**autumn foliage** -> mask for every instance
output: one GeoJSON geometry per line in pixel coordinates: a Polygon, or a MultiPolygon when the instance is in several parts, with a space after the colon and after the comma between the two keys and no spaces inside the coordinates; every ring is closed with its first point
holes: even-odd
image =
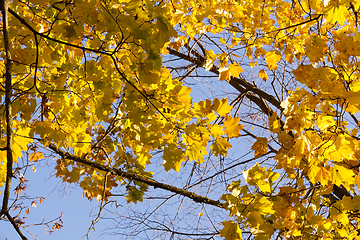
{"type": "MultiPolygon", "coordinates": [[[[26,191],[26,168],[31,167],[35,172],[39,161],[46,159],[54,165],[55,176],[82,189],[84,198],[99,200],[101,210],[109,200],[124,199],[128,204],[146,202],[153,191],[183,197],[191,205],[214,209],[222,213],[221,218],[193,212],[194,216],[208,220],[210,228],[192,229],[179,233],[163,223],[162,231],[173,237],[208,236],[229,239],[360,239],[360,135],[359,131],[360,87],[360,36],[358,22],[359,0],[161,0],[30,0],[2,0],[1,73],[0,96],[2,103],[0,110],[0,180],[2,203],[0,219],[8,219],[23,240],[30,229],[25,226],[20,214],[31,214],[27,205],[21,207],[27,211],[19,213],[9,201],[14,193],[18,197],[26,191]],[[186,183],[171,181],[173,174],[182,177],[192,171],[186,183]],[[219,86],[231,87],[232,92],[222,93],[219,86]],[[239,151],[240,146],[251,152],[251,156],[239,151]],[[199,98],[199,91],[212,92],[199,98]],[[161,165],[161,175],[154,173],[161,165]]],[[[61,229],[62,223],[60,218],[52,226],[53,231],[61,229]]]]}

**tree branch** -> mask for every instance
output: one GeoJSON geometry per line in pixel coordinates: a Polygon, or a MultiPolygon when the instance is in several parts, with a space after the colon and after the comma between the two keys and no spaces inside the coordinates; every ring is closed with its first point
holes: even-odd
{"type": "Polygon", "coordinates": [[[9,0],[0,0],[0,9],[2,13],[4,43],[6,68],[5,73],[5,105],[6,137],[6,148],[2,148],[1,150],[6,150],[7,154],[6,171],[6,180],[4,193],[2,207],[0,212],[0,216],[4,214],[11,223],[19,235],[23,240],[28,240],[22,233],[18,225],[19,225],[10,215],[8,211],[8,204],[10,195],[12,176],[13,178],[12,164],[13,166],[13,143],[12,120],[12,110],[11,106],[12,86],[12,81],[11,77],[12,73],[12,60],[10,52],[10,48],[8,26],[8,12],[9,0]]]}
{"type": "Polygon", "coordinates": [[[5,109],[6,115],[5,119],[6,123],[6,135],[7,141],[5,150],[7,151],[7,163],[6,178],[6,182],[3,200],[3,206],[2,204],[1,214],[7,214],[8,202],[10,193],[12,174],[12,165],[13,161],[12,150],[12,129],[11,106],[11,84],[12,64],[9,41],[8,30],[8,11],[7,13],[8,5],[8,0],[0,0],[0,7],[2,12],[3,20],[3,34],[4,38],[5,60],[6,64],[5,77],[5,109]]]}
{"type": "Polygon", "coordinates": [[[11,223],[15,229],[18,234],[20,235],[21,239],[26,240],[28,239],[22,234],[22,233],[18,225],[14,219],[10,215],[7,211],[5,214],[5,215],[11,223]]]}
{"type": "MultiPolygon", "coordinates": [[[[266,100],[278,109],[282,110],[280,103],[275,97],[265,92],[254,86],[242,78],[232,76],[230,82],[229,80],[230,85],[237,89],[241,93],[248,92],[246,97],[253,102],[266,114],[270,116],[274,111],[262,100],[264,99],[266,100]],[[259,97],[255,96],[256,93],[259,97]]],[[[203,66],[206,60],[203,56],[194,50],[190,52],[196,56],[196,58],[190,56],[177,51],[167,46],[169,53],[176,56],[193,63],[199,66],[203,66]]],[[[218,67],[213,66],[209,71],[214,73],[218,75],[219,71],[218,67]]]]}
{"type": "Polygon", "coordinates": [[[112,55],[112,52],[104,51],[99,50],[101,49],[91,49],[86,47],[80,46],[70,43],[60,40],[47,36],[46,34],[40,33],[37,31],[29,24],[15,12],[11,9],[9,8],[8,10],[10,14],[14,16],[17,19],[24,25],[33,33],[44,38],[58,43],[61,44],[69,46],[85,51],[96,52],[94,53],[104,54],[110,56],[112,55]]]}
{"type": "Polygon", "coordinates": [[[172,192],[189,198],[196,202],[201,203],[212,205],[216,207],[225,208],[224,204],[219,201],[213,200],[206,197],[201,196],[189,191],[166,184],[158,182],[156,180],[136,174],[127,172],[122,170],[100,164],[71,154],[62,150],[53,144],[49,144],[49,148],[65,159],[69,159],[95,168],[106,172],[110,172],[111,174],[126,178],[132,180],[141,182],[157,188],[163,189],[172,192]]]}

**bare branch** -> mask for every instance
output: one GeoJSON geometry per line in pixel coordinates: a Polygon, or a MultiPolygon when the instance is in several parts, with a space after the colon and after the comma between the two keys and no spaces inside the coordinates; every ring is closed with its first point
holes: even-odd
{"type": "Polygon", "coordinates": [[[224,204],[219,201],[213,200],[206,197],[201,196],[194,193],[177,187],[162,183],[156,181],[156,180],[136,174],[123,171],[123,170],[107,166],[94,162],[88,160],[71,154],[62,150],[53,144],[50,144],[49,147],[51,149],[63,158],[66,159],[70,159],[76,162],[82,163],[84,164],[106,172],[110,172],[111,174],[121,176],[119,177],[124,177],[128,179],[141,182],[157,188],[163,189],[172,192],[189,198],[198,203],[203,203],[226,209],[225,208],[224,204]]]}

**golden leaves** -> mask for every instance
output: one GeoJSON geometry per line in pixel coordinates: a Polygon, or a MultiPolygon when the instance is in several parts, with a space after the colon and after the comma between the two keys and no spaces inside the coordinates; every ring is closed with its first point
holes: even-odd
{"type": "Polygon", "coordinates": [[[321,37],[316,34],[315,34],[309,39],[308,39],[306,44],[305,45],[305,52],[307,56],[311,62],[317,62],[322,60],[320,59],[323,59],[325,53],[328,47],[327,42],[327,40],[321,37]]]}
{"type": "Polygon", "coordinates": [[[316,184],[318,182],[319,182],[323,185],[321,186],[327,186],[330,181],[332,181],[332,179],[331,172],[327,169],[323,167],[319,167],[315,165],[311,165],[309,169],[309,175],[308,173],[309,179],[313,184],[316,184]]]}
{"type": "Polygon", "coordinates": [[[267,169],[264,167],[260,167],[258,163],[257,164],[250,168],[250,169],[243,172],[243,175],[246,182],[251,185],[258,186],[261,191],[265,193],[269,193],[272,192],[271,186],[273,182],[274,182],[279,178],[280,174],[272,171],[271,169],[267,169]]]}
{"type": "Polygon", "coordinates": [[[277,115],[275,111],[269,118],[269,130],[273,132],[274,133],[279,133],[280,131],[280,126],[281,128],[280,122],[280,118],[279,120],[277,115]]]}
{"type": "MultiPolygon", "coordinates": [[[[268,105],[282,115],[273,114],[268,118],[269,133],[274,140],[268,143],[269,135],[258,135],[252,147],[256,159],[265,155],[270,144],[275,146],[276,156],[273,161],[280,170],[268,169],[256,165],[243,173],[251,189],[247,191],[247,185],[233,187],[232,195],[224,197],[233,216],[237,217],[243,228],[250,228],[257,239],[269,239],[274,230],[282,229],[280,237],[292,238],[308,232],[315,233],[318,228],[325,240],[326,232],[335,232],[335,223],[322,218],[309,208],[305,209],[295,192],[308,186],[307,178],[301,179],[294,172],[305,174],[313,184],[319,183],[323,186],[342,185],[349,189],[355,184],[360,185],[360,177],[354,177],[356,171],[343,163],[356,162],[358,157],[354,152],[359,149],[357,126],[341,120],[349,113],[356,114],[360,107],[358,69],[359,48],[355,42],[358,38],[354,15],[348,7],[350,1],[330,1],[330,6],[321,12],[324,3],[320,0],[304,1],[294,4],[289,1],[202,1],[200,5],[190,1],[163,1],[155,6],[153,1],[136,1],[122,0],[115,3],[107,2],[111,13],[94,4],[80,3],[68,5],[64,13],[71,9],[73,15],[61,14],[61,21],[54,20],[50,10],[40,17],[34,16],[34,24],[51,36],[76,42],[80,48],[46,40],[39,38],[39,62],[37,71],[39,82],[33,87],[33,79],[15,82],[21,93],[13,105],[16,118],[32,122],[32,126],[15,126],[15,152],[19,157],[33,135],[53,141],[79,155],[86,155],[99,163],[122,167],[126,161],[131,171],[148,176],[144,168],[150,161],[153,152],[162,152],[163,166],[166,171],[179,171],[186,158],[202,164],[210,148],[216,156],[226,156],[233,143],[232,138],[239,137],[243,128],[238,117],[229,116],[232,109],[228,99],[208,99],[195,103],[191,96],[191,88],[180,82],[175,70],[166,70],[163,65],[169,62],[164,54],[166,45],[188,54],[188,59],[197,57],[195,51],[204,57],[197,63],[209,71],[219,68],[219,79],[228,81],[245,71],[241,66],[243,56],[236,49],[244,48],[245,58],[259,75],[254,81],[263,90],[270,86],[267,73],[271,72],[275,82],[284,77],[281,83],[268,93],[280,93],[274,99],[288,98],[281,105],[284,110],[268,105]],[[283,169],[285,181],[294,183],[284,198],[264,196],[273,192],[274,183],[283,169]],[[39,97],[35,96],[35,90],[45,94],[49,101],[41,105],[50,108],[48,116],[40,121],[34,111],[40,112],[39,97]],[[203,44],[205,37],[218,37],[217,32],[223,35],[213,44],[203,44]],[[336,22],[350,26],[337,29],[330,25],[336,22]],[[315,19],[319,14],[327,14],[327,22],[315,19]],[[216,117],[225,118],[222,125],[214,124],[216,117]],[[294,207],[281,211],[279,206],[288,204],[294,207]],[[21,96],[30,87],[34,92],[26,93],[27,100],[21,96]],[[94,48],[94,52],[82,50],[82,47],[94,48]],[[281,119],[287,121],[283,130],[281,119]],[[113,11],[121,13],[112,18],[113,11]],[[220,45],[214,50],[205,48],[220,45]],[[295,91],[296,85],[304,88],[295,91]],[[299,227],[299,218],[304,226],[299,227]]],[[[69,182],[79,182],[87,197],[101,199],[104,191],[108,193],[108,189],[102,189],[104,176],[73,164],[65,159],[58,161],[56,175],[69,182]]],[[[18,72],[30,72],[36,53],[34,46],[26,45],[27,38],[14,52],[19,65],[18,72]]],[[[241,230],[236,222],[224,221],[220,234],[227,240],[241,239],[241,230]]],[[[141,201],[146,187],[127,185],[127,202],[141,201]]],[[[344,225],[349,223],[347,214],[329,216],[344,225]]],[[[13,23],[14,43],[30,34],[17,34],[17,26],[13,23]]],[[[29,155],[29,160],[35,162],[44,157],[42,153],[36,152],[29,155]]],[[[0,183],[5,177],[5,161],[0,168],[0,183]]],[[[316,190],[310,205],[321,202],[316,190]]],[[[16,12],[31,15],[21,5],[16,12]]],[[[250,95],[262,97],[261,93],[248,89],[250,95]]],[[[270,99],[263,98],[265,105],[270,99]]],[[[1,152],[2,160],[7,158],[1,152]]],[[[352,204],[344,203],[348,207],[352,204]]]]}
{"type": "Polygon", "coordinates": [[[332,116],[325,116],[322,115],[318,116],[317,120],[317,124],[320,130],[323,131],[327,129],[329,127],[335,125],[335,122],[332,116]]]}
{"type": "Polygon", "coordinates": [[[196,162],[200,164],[203,163],[204,159],[204,155],[208,155],[208,153],[205,147],[199,143],[195,142],[193,144],[189,145],[187,149],[186,150],[186,156],[191,160],[195,160],[196,162]]]}
{"type": "Polygon", "coordinates": [[[204,66],[204,68],[207,70],[205,71],[210,71],[210,70],[213,66],[213,64],[216,59],[216,55],[212,49],[211,49],[207,51],[206,52],[206,60],[204,66]]]}

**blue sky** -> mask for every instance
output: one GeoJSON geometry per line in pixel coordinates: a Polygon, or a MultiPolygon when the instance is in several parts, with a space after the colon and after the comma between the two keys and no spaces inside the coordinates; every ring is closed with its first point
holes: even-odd
{"type": "MultiPolygon", "coordinates": [[[[29,172],[26,176],[27,180],[28,180],[26,192],[31,197],[37,196],[45,197],[45,199],[41,205],[37,200],[36,207],[30,207],[30,213],[25,221],[25,225],[46,222],[56,218],[63,212],[63,228],[59,231],[55,231],[50,235],[46,233],[45,226],[39,226],[29,227],[28,229],[33,235],[39,239],[51,239],[55,240],[66,239],[80,239],[87,231],[93,218],[89,217],[91,209],[97,206],[98,202],[96,200],[91,202],[84,198],[82,198],[82,190],[74,185],[67,188],[63,186],[61,179],[53,177],[49,178],[49,174],[53,169],[47,166],[37,169],[36,173],[29,172]]],[[[0,221],[0,239],[2,240],[8,238],[8,240],[16,239],[20,239],[10,223],[8,222],[0,221]]],[[[96,238],[100,233],[95,232],[89,235],[96,238]]],[[[30,239],[32,238],[23,229],[23,233],[30,239]]],[[[14,178],[13,183],[13,187],[18,182],[14,178]]],[[[0,189],[3,193],[3,188],[0,189]]],[[[22,214],[24,217],[26,214],[22,214]]]]}

